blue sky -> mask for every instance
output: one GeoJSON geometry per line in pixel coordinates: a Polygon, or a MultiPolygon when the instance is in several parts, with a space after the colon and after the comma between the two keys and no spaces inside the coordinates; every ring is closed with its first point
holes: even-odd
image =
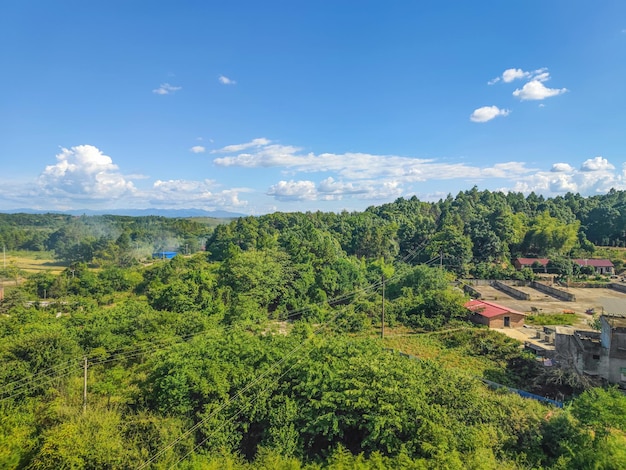
{"type": "Polygon", "coordinates": [[[536,192],[550,197],[570,191],[588,195],[626,187],[626,2],[562,0],[513,2],[479,1],[179,1],[108,0],[104,2],[5,0],[0,7],[0,209],[196,208],[253,214],[302,210],[357,210],[414,195],[423,200],[434,200],[471,188],[536,192]]]}

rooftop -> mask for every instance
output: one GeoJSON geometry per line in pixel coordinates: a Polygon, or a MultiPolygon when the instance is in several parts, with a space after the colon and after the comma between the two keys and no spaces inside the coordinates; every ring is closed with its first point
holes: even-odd
{"type": "Polygon", "coordinates": [[[464,306],[473,312],[484,317],[489,318],[504,314],[512,313],[522,315],[526,314],[515,310],[495,303],[483,300],[477,299],[466,302],[464,306]]]}

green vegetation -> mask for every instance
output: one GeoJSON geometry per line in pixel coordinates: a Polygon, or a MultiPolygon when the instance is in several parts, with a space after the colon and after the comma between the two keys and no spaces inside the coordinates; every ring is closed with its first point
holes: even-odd
{"type": "Polygon", "coordinates": [[[300,213],[247,217],[211,228],[195,221],[157,218],[87,217],[17,215],[0,217],[0,237],[10,250],[54,251],[57,271],[13,269],[4,273],[5,297],[0,303],[0,468],[38,469],[59,468],[253,468],[326,469],[440,468],[511,469],[626,468],[625,397],[614,389],[584,389],[544,368],[514,340],[469,324],[464,295],[453,284],[457,275],[488,273],[504,277],[514,274],[508,260],[512,254],[541,250],[591,253],[594,230],[586,218],[602,203],[619,210],[623,193],[585,199],[574,195],[553,199],[471,190],[433,204],[404,199],[359,213],[300,213]],[[571,401],[561,410],[483,385],[482,378],[540,394],[567,396],[571,401]],[[139,263],[155,250],[173,248],[190,255],[139,263]],[[387,337],[380,340],[383,286],[387,337]],[[84,359],[88,365],[87,403],[83,404],[84,359]]]}
{"type": "Polygon", "coordinates": [[[525,318],[526,323],[533,325],[541,325],[545,326],[550,325],[573,325],[576,323],[577,319],[575,314],[551,313],[542,313],[538,314],[533,314],[529,315],[525,318]]]}

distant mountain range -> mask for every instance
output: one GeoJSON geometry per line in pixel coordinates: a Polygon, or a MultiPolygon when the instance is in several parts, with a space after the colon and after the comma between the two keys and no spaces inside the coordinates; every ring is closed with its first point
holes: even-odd
{"type": "Polygon", "coordinates": [[[188,209],[159,209],[155,208],[141,209],[125,209],[95,210],[85,209],[60,211],[58,210],[42,210],[23,208],[19,209],[4,210],[0,209],[0,213],[5,213],[12,214],[19,213],[38,214],[51,213],[75,215],[77,216],[84,215],[90,216],[97,215],[112,215],[137,217],[146,216],[159,216],[171,218],[205,217],[216,218],[232,218],[245,217],[246,214],[235,213],[221,210],[213,211],[192,208],[188,209]]]}

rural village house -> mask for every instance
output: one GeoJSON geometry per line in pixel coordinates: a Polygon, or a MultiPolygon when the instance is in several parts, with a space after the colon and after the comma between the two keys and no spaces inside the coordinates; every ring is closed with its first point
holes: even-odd
{"type": "MultiPolygon", "coordinates": [[[[610,275],[614,274],[614,265],[609,259],[572,259],[572,262],[581,267],[588,266],[593,267],[596,274],[603,275],[610,275]]],[[[513,260],[514,267],[518,270],[525,268],[530,268],[534,270],[540,269],[544,272],[547,272],[547,266],[550,260],[547,258],[517,258],[513,260]]]]}
{"type": "Polygon", "coordinates": [[[526,314],[495,303],[478,299],[474,299],[467,302],[464,306],[473,312],[471,320],[476,323],[486,325],[490,328],[521,327],[524,325],[524,319],[526,314]]]}

